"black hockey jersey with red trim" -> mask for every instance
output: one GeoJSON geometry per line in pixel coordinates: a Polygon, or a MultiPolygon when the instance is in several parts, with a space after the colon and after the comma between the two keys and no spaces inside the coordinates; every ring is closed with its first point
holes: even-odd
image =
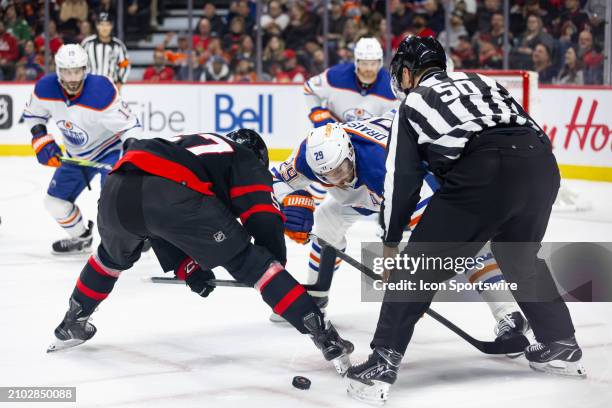
{"type": "Polygon", "coordinates": [[[117,162],[113,170],[135,167],[145,172],[174,181],[203,194],[215,196],[239,218],[248,232],[255,240],[255,244],[266,247],[280,263],[286,264],[286,250],[283,231],[284,216],[273,194],[271,173],[259,161],[253,152],[229,139],[217,134],[209,133],[198,134],[177,136],[171,140],[158,138],[150,139],[142,139],[131,143],[121,160],[117,162]]]}

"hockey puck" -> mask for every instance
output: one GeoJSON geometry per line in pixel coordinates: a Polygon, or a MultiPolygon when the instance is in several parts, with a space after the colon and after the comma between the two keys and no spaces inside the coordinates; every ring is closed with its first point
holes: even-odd
{"type": "Polygon", "coordinates": [[[292,384],[294,387],[299,389],[306,390],[310,388],[311,382],[308,378],[300,376],[295,376],[293,379],[292,384]]]}

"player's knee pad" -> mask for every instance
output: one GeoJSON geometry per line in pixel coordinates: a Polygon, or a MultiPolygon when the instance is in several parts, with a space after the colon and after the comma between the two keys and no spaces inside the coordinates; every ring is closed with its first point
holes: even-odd
{"type": "Polygon", "coordinates": [[[244,250],[237,255],[225,265],[223,265],[234,278],[239,281],[247,284],[250,286],[254,286],[255,284],[261,277],[275,260],[272,254],[265,248],[255,245],[249,244],[244,250]]]}
{"type": "Polygon", "coordinates": [[[127,254],[120,261],[114,257],[108,252],[103,243],[101,243],[98,247],[95,254],[96,259],[100,262],[105,266],[110,269],[121,271],[129,269],[133,266],[135,262],[139,259],[141,254],[140,247],[136,250],[131,253],[129,257],[127,254]]]}
{"type": "Polygon", "coordinates": [[[57,219],[66,218],[74,210],[75,204],[65,200],[47,194],[44,199],[44,204],[45,208],[53,217],[57,219]]]}
{"type": "Polygon", "coordinates": [[[314,214],[314,222],[313,233],[337,248],[342,248],[346,246],[345,232],[346,230],[343,209],[341,204],[332,199],[327,201],[318,207],[314,214]]]}

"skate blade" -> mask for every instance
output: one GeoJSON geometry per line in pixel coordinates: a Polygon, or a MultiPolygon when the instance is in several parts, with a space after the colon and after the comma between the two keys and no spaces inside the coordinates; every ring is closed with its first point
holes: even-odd
{"type": "Polygon", "coordinates": [[[49,345],[47,349],[47,353],[50,353],[65,350],[71,348],[72,348],[85,342],[84,340],[78,339],[72,339],[64,341],[57,339],[50,345],[49,345]]]}
{"type": "Polygon", "coordinates": [[[530,362],[529,364],[531,368],[535,371],[558,375],[571,377],[586,378],[587,376],[586,371],[580,362],[568,362],[560,360],[553,360],[546,363],[530,362]]]}
{"type": "Polygon", "coordinates": [[[338,357],[331,360],[335,368],[338,373],[339,374],[343,376],[348,370],[351,366],[350,356],[347,354],[342,354],[342,355],[338,357]]]}
{"type": "Polygon", "coordinates": [[[390,386],[390,384],[384,382],[373,380],[371,385],[365,384],[359,381],[349,378],[347,382],[347,394],[352,398],[365,403],[378,406],[384,405],[388,397],[388,393],[390,386]]]}
{"type": "Polygon", "coordinates": [[[289,323],[288,321],[281,316],[275,313],[272,313],[269,318],[269,319],[272,323],[279,324],[284,324],[288,325],[289,323]]]}
{"type": "Polygon", "coordinates": [[[91,248],[86,248],[88,249],[77,250],[79,251],[61,252],[57,252],[53,250],[51,250],[51,254],[55,256],[71,256],[86,255],[91,254],[92,250],[91,248]]]}

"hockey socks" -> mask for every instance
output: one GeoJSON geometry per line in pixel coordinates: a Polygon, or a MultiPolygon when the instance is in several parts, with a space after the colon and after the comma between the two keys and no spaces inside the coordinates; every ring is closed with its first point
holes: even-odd
{"type": "Polygon", "coordinates": [[[323,321],[323,315],[315,303],[311,296],[307,294],[305,288],[300,284],[285,270],[281,264],[275,262],[271,264],[254,286],[261,294],[263,299],[273,310],[276,314],[280,315],[291,324],[299,331],[304,334],[309,333],[303,322],[303,318],[310,313],[314,313],[319,315],[323,321]]]}
{"type": "Polygon", "coordinates": [[[89,316],[95,309],[112,291],[121,271],[109,268],[103,265],[97,255],[92,255],[83,269],[77,281],[76,286],[71,297],[78,301],[82,308],[82,313],[89,316]]]}

